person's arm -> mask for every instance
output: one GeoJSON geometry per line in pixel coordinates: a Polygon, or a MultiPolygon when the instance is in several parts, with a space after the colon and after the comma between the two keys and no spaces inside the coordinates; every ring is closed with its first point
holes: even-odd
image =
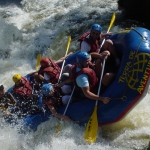
{"type": "Polygon", "coordinates": [[[61,87],[66,84],[68,84],[72,82],[73,81],[69,79],[67,80],[66,80],[62,82],[61,82],[58,84],[56,84],[56,87],[61,87]]]}
{"type": "Polygon", "coordinates": [[[64,115],[62,115],[56,112],[56,110],[53,106],[49,105],[48,106],[48,107],[52,114],[57,118],[63,119],[67,121],[72,121],[70,118],[64,115]]]}
{"type": "Polygon", "coordinates": [[[33,75],[39,71],[35,71],[28,74],[28,75],[32,76],[33,75]]]}
{"type": "Polygon", "coordinates": [[[73,53],[74,52],[70,52],[69,54],[63,57],[56,61],[54,62],[58,64],[64,61],[67,57],[73,53]]]}
{"type": "Polygon", "coordinates": [[[90,92],[89,88],[90,90],[89,86],[87,87],[85,87],[81,88],[83,92],[86,97],[94,100],[99,100],[103,102],[105,104],[107,104],[110,100],[110,98],[106,97],[101,97],[91,92],[90,92]]]}
{"type": "Polygon", "coordinates": [[[110,32],[106,33],[101,34],[101,36],[99,37],[103,38],[107,38],[105,37],[109,36],[113,34],[112,32],[110,32]]]}
{"type": "Polygon", "coordinates": [[[99,100],[103,101],[104,104],[107,104],[110,100],[110,98],[106,97],[101,97],[91,92],[90,89],[89,85],[88,76],[84,74],[79,75],[76,79],[76,82],[78,86],[82,89],[83,92],[86,97],[94,100],[99,100]]]}
{"type": "Polygon", "coordinates": [[[9,91],[8,94],[10,97],[14,105],[16,106],[17,102],[13,95],[12,95],[9,91]]]}
{"type": "Polygon", "coordinates": [[[91,52],[93,53],[89,53],[91,54],[91,58],[102,59],[103,59],[102,55],[96,52],[91,52]]]}
{"type": "Polygon", "coordinates": [[[92,58],[103,59],[107,59],[107,58],[110,54],[110,52],[108,50],[107,52],[105,51],[101,53],[100,54],[95,52],[90,53],[92,58]]]}

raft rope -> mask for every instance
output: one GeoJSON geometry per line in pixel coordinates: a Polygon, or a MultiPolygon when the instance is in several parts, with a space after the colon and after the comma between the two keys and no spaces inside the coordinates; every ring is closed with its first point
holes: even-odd
{"type": "MultiPolygon", "coordinates": [[[[135,29],[133,28],[130,30],[133,30],[139,34],[142,38],[140,42],[139,43],[138,48],[137,46],[136,52],[134,56],[134,58],[131,65],[130,70],[129,69],[128,73],[132,71],[133,69],[133,64],[135,61],[136,56],[143,41],[143,40],[147,39],[143,36],[142,35],[142,34],[135,29]]],[[[119,98],[113,98],[110,100],[119,100],[126,101],[127,99],[126,92],[127,86],[127,82],[126,82],[125,89],[123,93],[123,96],[119,98]]],[[[75,122],[79,122],[85,118],[86,117],[92,114],[93,110],[92,111],[88,113],[82,117],[75,121],[75,122]]],[[[97,107],[99,108],[96,109],[99,109],[105,105],[106,104],[103,104],[97,107]]],[[[126,77],[126,81],[127,81],[129,80],[127,79],[128,77],[126,77]]]]}
{"type": "Polygon", "coordinates": [[[138,31],[134,28],[130,29],[133,30],[137,32],[142,38],[144,40],[147,38],[145,37],[138,31]]]}

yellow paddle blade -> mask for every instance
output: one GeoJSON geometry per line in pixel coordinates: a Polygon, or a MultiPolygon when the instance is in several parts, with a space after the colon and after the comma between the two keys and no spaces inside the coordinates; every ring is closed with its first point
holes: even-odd
{"type": "Polygon", "coordinates": [[[37,70],[38,70],[40,63],[41,58],[41,54],[38,54],[37,56],[36,69],[37,70]]]}
{"type": "Polygon", "coordinates": [[[7,108],[5,106],[1,106],[0,109],[1,107],[2,111],[6,111],[7,108]]]}
{"type": "Polygon", "coordinates": [[[89,144],[94,143],[96,141],[98,128],[97,112],[97,105],[95,105],[93,113],[91,117],[86,126],[86,129],[84,137],[85,141],[89,144]]]}
{"type": "Polygon", "coordinates": [[[57,126],[55,134],[57,135],[60,131],[61,127],[61,121],[57,126]]]}
{"type": "Polygon", "coordinates": [[[116,16],[116,15],[117,14],[113,13],[109,27],[107,32],[109,32],[109,31],[113,24],[115,20],[116,16]]]}
{"type": "Polygon", "coordinates": [[[71,36],[69,36],[68,39],[67,47],[65,55],[66,56],[68,52],[71,41],[71,36]]]}

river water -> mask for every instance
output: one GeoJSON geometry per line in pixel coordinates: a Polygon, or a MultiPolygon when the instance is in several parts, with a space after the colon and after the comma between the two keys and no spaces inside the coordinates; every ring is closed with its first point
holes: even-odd
{"type": "MultiPolygon", "coordinates": [[[[70,50],[73,52],[79,50],[78,44],[77,40],[81,34],[89,30],[93,23],[99,23],[103,28],[103,32],[107,31],[113,13],[116,12],[116,19],[114,25],[111,29],[111,32],[117,32],[124,27],[136,26],[136,22],[130,23],[122,20],[123,17],[119,9],[118,11],[117,0],[60,0],[21,0],[23,1],[15,0],[0,1],[0,71],[0,84],[4,85],[6,90],[13,85],[12,76],[16,73],[20,73],[21,75],[25,75],[35,70],[36,61],[36,57],[39,52],[43,56],[48,56],[56,60],[64,55],[65,53],[68,35],[71,35],[72,39],[70,50]]],[[[143,99],[124,119],[119,122],[99,128],[97,142],[91,145],[86,144],[83,137],[85,131],[85,127],[80,127],[79,125],[71,123],[64,123],[62,127],[61,132],[58,136],[54,135],[59,120],[55,118],[52,118],[38,127],[37,131],[29,133],[21,134],[17,132],[17,126],[13,126],[6,124],[0,112],[0,149],[5,150],[78,150],[76,149],[85,150],[131,150],[142,150],[146,148],[150,139],[150,93],[150,89],[148,89],[148,93],[143,99]]]]}

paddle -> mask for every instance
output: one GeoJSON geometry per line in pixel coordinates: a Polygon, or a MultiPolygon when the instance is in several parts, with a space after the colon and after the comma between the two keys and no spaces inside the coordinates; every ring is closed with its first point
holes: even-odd
{"type": "Polygon", "coordinates": [[[37,70],[38,70],[40,63],[41,58],[41,54],[38,54],[37,56],[36,69],[37,70]]]}
{"type": "MultiPolygon", "coordinates": [[[[69,105],[72,98],[73,92],[74,94],[75,87],[76,86],[74,86],[71,94],[68,102],[64,112],[63,115],[65,115],[69,105]]],[[[56,133],[56,136],[59,132],[61,128],[61,126],[63,119],[62,118],[60,122],[57,126],[56,133]]]]}
{"type": "MultiPolygon", "coordinates": [[[[95,142],[97,137],[98,125],[97,113],[97,109],[98,99],[95,104],[94,110],[93,113],[86,126],[86,129],[84,137],[85,141],[90,144],[95,142]]],[[[104,70],[105,64],[105,60],[104,58],[103,63],[102,70],[100,79],[98,91],[97,95],[99,95],[100,91],[102,78],[104,70]]],[[[116,15],[114,14],[116,13],[114,13],[111,19],[111,21],[108,29],[107,32],[108,33],[113,24],[115,20],[116,15]]],[[[100,50],[103,45],[105,41],[105,39],[104,39],[100,47],[100,50]]]]}
{"type": "MultiPolygon", "coordinates": [[[[97,113],[97,109],[98,99],[95,104],[94,110],[92,115],[86,126],[86,131],[84,137],[85,141],[90,144],[95,142],[97,137],[98,126],[97,113]]],[[[99,84],[98,92],[97,95],[99,95],[101,86],[101,83],[103,75],[105,64],[105,60],[104,58],[103,63],[102,70],[100,79],[99,84]]]]}
{"type": "MultiPolygon", "coordinates": [[[[115,20],[116,16],[116,15],[117,14],[113,13],[110,24],[106,33],[107,33],[111,30],[110,29],[112,26],[115,20]]],[[[105,39],[104,39],[101,44],[99,52],[100,52],[101,49],[105,41],[105,39]]]]}
{"type": "MultiPolygon", "coordinates": [[[[63,114],[64,116],[67,110],[73,94],[74,92],[74,88],[76,87],[74,87],[68,102],[64,112],[63,114]]],[[[67,47],[65,55],[66,57],[67,55],[70,44],[71,40],[71,36],[69,36],[68,39],[67,47]]],[[[62,73],[63,68],[65,63],[65,59],[64,59],[61,69],[58,81],[59,84],[62,73]]],[[[57,125],[56,134],[58,134],[58,132],[59,132],[61,127],[62,119],[61,119],[60,123],[57,125]]]]}
{"type": "MultiPolygon", "coordinates": [[[[36,72],[39,68],[39,67],[41,59],[41,54],[38,54],[37,56],[36,67],[35,65],[36,72]]],[[[34,92],[34,85],[33,83],[32,95],[34,92]]],[[[33,75],[33,73],[29,74],[32,75],[33,75]]]]}
{"type": "MultiPolygon", "coordinates": [[[[68,52],[71,40],[71,36],[69,36],[68,39],[67,47],[65,55],[66,58],[68,52]]],[[[60,80],[62,73],[65,62],[65,59],[64,59],[61,69],[58,81],[59,84],[60,80]]]]}

